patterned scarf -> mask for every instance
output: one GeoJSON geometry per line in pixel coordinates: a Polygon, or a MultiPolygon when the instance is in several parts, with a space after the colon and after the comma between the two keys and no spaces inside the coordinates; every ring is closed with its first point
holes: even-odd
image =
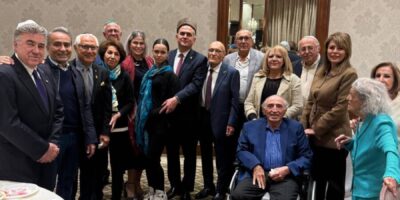
{"type": "MultiPolygon", "coordinates": [[[[120,65],[117,65],[114,69],[110,69],[108,66],[109,72],[109,77],[111,81],[113,81],[117,79],[121,72],[121,68],[120,65]]],[[[115,88],[111,85],[112,95],[112,111],[114,112],[118,112],[118,101],[115,88]]]]}
{"type": "Polygon", "coordinates": [[[153,108],[152,101],[152,80],[155,75],[161,74],[165,72],[172,71],[172,67],[168,65],[158,68],[154,65],[148,72],[146,72],[141,83],[140,91],[139,96],[139,101],[137,109],[135,125],[135,128],[137,143],[140,149],[147,155],[148,151],[148,140],[149,136],[147,131],[144,128],[150,113],[153,108]]]}

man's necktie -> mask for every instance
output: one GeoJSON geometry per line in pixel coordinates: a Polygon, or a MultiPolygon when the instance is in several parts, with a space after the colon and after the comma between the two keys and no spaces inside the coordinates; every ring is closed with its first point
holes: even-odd
{"type": "Polygon", "coordinates": [[[176,71],[176,75],[178,75],[179,76],[181,69],[184,59],[184,56],[181,52],[178,57],[180,58],[178,63],[176,71]]]}
{"type": "Polygon", "coordinates": [[[212,92],[212,77],[213,69],[210,69],[209,71],[209,75],[207,79],[206,85],[205,100],[205,107],[208,111],[209,110],[211,102],[212,92]]]}
{"type": "Polygon", "coordinates": [[[49,111],[48,104],[48,98],[47,93],[42,81],[39,76],[37,70],[34,70],[33,72],[33,76],[35,81],[36,87],[40,95],[45,107],[47,111],[49,111]]]}
{"type": "Polygon", "coordinates": [[[83,78],[83,82],[85,85],[85,90],[86,98],[90,99],[92,95],[90,92],[91,84],[90,85],[89,75],[89,71],[90,73],[89,69],[85,68],[82,69],[83,74],[82,72],[83,78]]]}

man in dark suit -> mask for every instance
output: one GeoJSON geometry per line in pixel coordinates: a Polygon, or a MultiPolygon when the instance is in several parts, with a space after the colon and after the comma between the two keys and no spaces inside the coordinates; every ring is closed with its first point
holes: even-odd
{"type": "Polygon", "coordinates": [[[45,39],[47,32],[45,28],[30,20],[19,23],[14,33],[14,49],[15,53],[12,57],[15,63],[11,65],[4,65],[0,67],[0,141],[0,180],[5,180],[34,183],[46,188],[52,190],[55,173],[53,160],[57,157],[59,150],[57,143],[58,136],[62,126],[63,115],[61,102],[51,75],[38,68],[44,57],[45,53],[45,39]]]}
{"type": "Polygon", "coordinates": [[[111,117],[112,108],[111,103],[111,85],[108,73],[106,70],[94,64],[99,44],[97,38],[92,34],[87,33],[78,35],[75,40],[74,46],[77,56],[71,63],[74,68],[80,73],[84,81],[84,88],[90,104],[93,115],[94,124],[97,137],[99,141],[98,149],[95,153],[93,157],[81,156],[80,171],[80,199],[103,199],[103,189],[104,183],[103,179],[107,172],[108,160],[108,148],[106,148],[109,142],[109,138],[110,128],[109,124],[111,117]]]}
{"type": "Polygon", "coordinates": [[[271,199],[296,199],[299,190],[299,186],[294,177],[301,175],[303,170],[310,168],[311,164],[312,152],[302,126],[299,122],[289,119],[283,117],[287,109],[288,105],[285,99],[277,95],[274,95],[267,98],[262,105],[264,113],[266,117],[251,121],[244,124],[242,132],[239,138],[237,150],[237,158],[243,166],[244,169],[239,176],[240,181],[231,195],[233,199],[261,199],[266,191],[270,192],[271,199]]]}
{"type": "Polygon", "coordinates": [[[169,139],[167,143],[168,177],[172,188],[167,192],[168,198],[172,198],[178,193],[182,192],[182,199],[191,199],[190,193],[194,188],[197,137],[194,132],[196,121],[196,112],[199,105],[198,102],[199,96],[206,73],[207,69],[207,58],[191,49],[196,39],[196,24],[186,18],[178,21],[176,38],[178,43],[178,48],[170,52],[168,62],[173,68],[179,79],[181,89],[171,98],[165,101],[160,112],[164,112],[168,113],[173,112],[171,118],[171,127],[168,131],[169,139]],[[181,181],[179,151],[181,146],[184,157],[184,176],[181,181]]]}
{"type": "Polygon", "coordinates": [[[234,171],[233,164],[235,157],[236,139],[233,135],[237,124],[239,100],[239,72],[232,67],[222,63],[225,55],[225,47],[221,42],[215,41],[210,44],[208,50],[208,56],[209,68],[207,76],[202,88],[200,115],[198,126],[202,160],[203,177],[204,181],[204,187],[200,192],[195,195],[196,199],[202,199],[210,195],[214,195],[215,191],[215,187],[213,181],[213,142],[216,155],[216,163],[218,175],[216,194],[213,199],[218,200],[225,199],[225,194],[228,188],[230,179],[234,171]]]}
{"type": "Polygon", "coordinates": [[[58,91],[62,99],[64,106],[64,116],[65,116],[62,133],[60,137],[60,154],[57,159],[58,177],[56,192],[65,199],[72,199],[73,190],[72,189],[75,178],[77,175],[81,152],[86,152],[89,158],[94,154],[97,137],[94,127],[93,121],[93,117],[88,99],[85,95],[84,81],[78,70],[70,65],[68,62],[71,56],[72,50],[72,36],[66,28],[62,27],[57,27],[48,34],[47,49],[49,55],[45,61],[46,65],[44,69],[50,72],[55,80],[58,91]]]}

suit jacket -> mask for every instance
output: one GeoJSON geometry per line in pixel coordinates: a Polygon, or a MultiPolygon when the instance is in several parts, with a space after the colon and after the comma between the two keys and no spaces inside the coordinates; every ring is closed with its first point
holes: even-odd
{"type": "MultiPolygon", "coordinates": [[[[76,95],[78,100],[80,115],[80,119],[81,117],[85,144],[93,144],[97,142],[97,136],[94,127],[93,121],[93,117],[91,109],[89,102],[85,96],[85,92],[83,79],[79,71],[73,66],[69,66],[72,72],[72,78],[73,82],[72,83],[75,89],[76,95]]],[[[56,84],[57,92],[59,92],[60,78],[60,68],[53,63],[52,63],[48,57],[45,61],[45,65],[39,66],[45,71],[52,75],[56,84]]]]}
{"type": "MultiPolygon", "coordinates": [[[[255,74],[255,73],[259,71],[263,61],[264,55],[263,53],[257,50],[252,48],[249,53],[250,54],[249,61],[248,77],[247,81],[247,85],[246,96],[248,95],[249,90],[252,83],[252,80],[255,74]]],[[[225,56],[223,63],[227,64],[227,65],[235,67],[237,58],[238,56],[238,52],[234,52],[225,56]]]]}
{"type": "Polygon", "coordinates": [[[301,120],[305,129],[310,128],[314,129],[315,135],[309,138],[315,145],[328,148],[336,149],[336,144],[333,140],[341,134],[351,135],[348,112],[347,108],[348,104],[347,98],[352,84],[357,78],[356,70],[352,67],[346,66],[342,69],[334,68],[328,73],[323,65],[317,71],[312,84],[309,97],[304,108],[301,120]]]}
{"type": "Polygon", "coordinates": [[[400,182],[399,156],[397,146],[397,134],[396,125],[388,114],[383,114],[373,115],[369,114],[365,119],[360,127],[354,136],[352,141],[346,144],[346,149],[351,151],[352,162],[353,166],[353,182],[352,195],[358,197],[367,198],[378,197],[383,181],[383,177],[392,177],[398,182],[400,182]]]}
{"type": "Polygon", "coordinates": [[[239,108],[239,86],[240,82],[239,77],[239,72],[232,67],[225,64],[222,64],[220,68],[216,82],[214,88],[210,105],[210,111],[211,127],[215,138],[221,138],[225,137],[227,124],[235,127],[237,124],[239,108]]]}
{"type": "MultiPolygon", "coordinates": [[[[288,75],[284,74],[278,89],[277,95],[281,96],[288,102],[289,106],[285,115],[285,117],[295,119],[302,113],[303,103],[301,87],[301,80],[294,74],[288,75]]],[[[247,118],[251,114],[256,114],[258,119],[260,111],[262,101],[262,92],[264,87],[267,80],[265,73],[258,73],[254,76],[252,85],[249,92],[244,104],[245,108],[245,114],[247,118]]]]}
{"type": "MultiPolygon", "coordinates": [[[[93,77],[93,86],[92,95],[89,99],[93,116],[94,125],[97,135],[104,134],[108,135],[110,132],[110,128],[109,123],[111,118],[112,110],[112,102],[111,85],[108,73],[106,70],[92,63],[93,77]]],[[[76,67],[76,59],[70,62],[73,67],[76,67]]]]}
{"type": "MultiPolygon", "coordinates": [[[[203,84],[205,77],[207,73],[207,58],[201,54],[191,49],[186,56],[179,74],[177,74],[179,81],[180,85],[180,89],[175,95],[180,99],[180,103],[177,107],[175,112],[175,116],[181,119],[186,120],[194,120],[196,116],[192,113],[197,110],[198,104],[198,100],[203,84]]],[[[176,49],[169,52],[168,63],[172,66],[174,66],[174,61],[177,53],[177,49],[176,49]]]]}
{"type": "MultiPolygon", "coordinates": [[[[281,136],[280,140],[281,142],[282,159],[287,167],[288,166],[292,175],[296,176],[300,175],[303,170],[310,168],[311,164],[312,152],[302,126],[300,123],[294,120],[283,118],[283,119],[279,128],[281,136]]],[[[244,124],[241,134],[238,141],[237,156],[238,160],[242,163],[246,170],[241,174],[241,178],[252,177],[254,166],[259,165],[264,166],[265,158],[266,132],[267,121],[264,117],[256,120],[250,121],[244,124]]]]}
{"type": "Polygon", "coordinates": [[[63,113],[62,104],[57,93],[53,79],[50,78],[51,75],[38,68],[39,72],[48,96],[48,110],[46,109],[33,80],[20,61],[14,55],[12,58],[16,64],[12,65],[4,65],[0,66],[0,144],[0,180],[7,180],[37,183],[40,175],[40,169],[44,166],[36,161],[45,154],[49,146],[49,142],[56,143],[60,131],[62,127],[63,113]]]}

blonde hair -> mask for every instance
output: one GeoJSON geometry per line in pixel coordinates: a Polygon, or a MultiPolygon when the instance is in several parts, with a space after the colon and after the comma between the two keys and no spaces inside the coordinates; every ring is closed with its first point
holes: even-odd
{"type": "Polygon", "coordinates": [[[293,73],[293,69],[292,64],[288,55],[288,51],[283,47],[280,45],[276,45],[275,47],[269,48],[265,54],[263,61],[262,67],[260,71],[261,71],[266,75],[268,75],[270,73],[270,69],[268,65],[268,56],[272,53],[277,51],[278,52],[281,54],[283,59],[282,74],[289,75],[290,75],[293,73]]]}

